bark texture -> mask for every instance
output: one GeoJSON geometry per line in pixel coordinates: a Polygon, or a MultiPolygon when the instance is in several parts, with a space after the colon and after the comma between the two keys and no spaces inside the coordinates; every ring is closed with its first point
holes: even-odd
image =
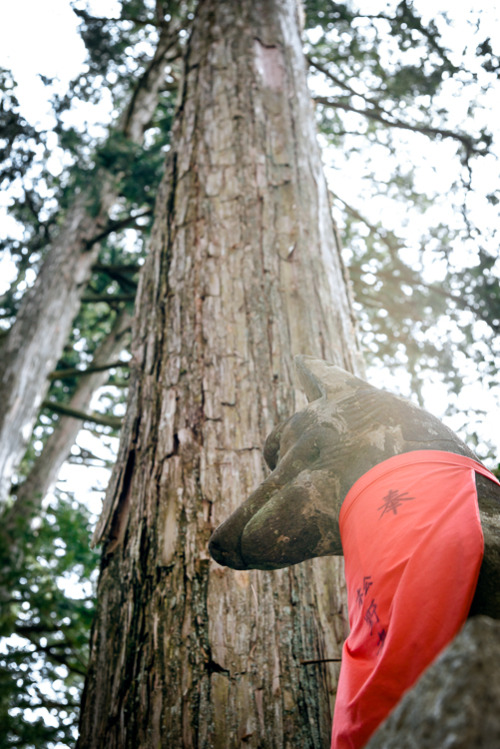
{"type": "MultiPolygon", "coordinates": [[[[6,500],[15,471],[23,456],[38,413],[49,386],[48,376],[54,368],[62,353],[99,251],[98,239],[107,227],[109,210],[118,197],[117,189],[109,175],[100,174],[101,183],[97,195],[85,190],[78,194],[66,215],[60,231],[50,247],[35,283],[26,293],[15,321],[0,350],[0,464],[0,503],[6,500]]],[[[118,129],[133,142],[140,143],[157,105],[158,95],[168,60],[168,53],[175,39],[165,22],[160,35],[156,52],[147,70],[139,81],[118,129]]]]}
{"type": "Polygon", "coordinates": [[[186,74],[172,141],[168,171],[160,189],[150,255],[140,281],[133,349],[134,364],[128,410],[117,463],[96,537],[104,546],[89,670],[82,707],[80,747],[211,747],[329,747],[332,699],[337,668],[318,661],[338,657],[345,632],[342,564],[329,557],[277,572],[237,571],[221,568],[209,557],[207,545],[211,532],[265,476],[261,447],[272,426],[295,409],[292,358],[298,352],[326,357],[351,370],[356,370],[357,350],[346,277],[334,233],[306,84],[305,71],[293,0],[204,0],[200,4],[186,56],[186,74]]]}

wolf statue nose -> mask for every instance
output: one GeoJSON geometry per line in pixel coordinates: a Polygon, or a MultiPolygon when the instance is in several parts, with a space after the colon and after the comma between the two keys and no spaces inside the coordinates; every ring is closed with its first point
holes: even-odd
{"type": "Polygon", "coordinates": [[[211,537],[208,545],[210,554],[215,561],[222,565],[227,564],[224,560],[224,552],[217,537],[217,532],[214,532],[211,537]]]}
{"type": "Polygon", "coordinates": [[[238,539],[234,540],[232,536],[224,526],[224,523],[215,530],[210,539],[208,545],[209,551],[213,559],[221,565],[229,567],[233,569],[246,569],[248,568],[243,561],[238,550],[238,539]]]}

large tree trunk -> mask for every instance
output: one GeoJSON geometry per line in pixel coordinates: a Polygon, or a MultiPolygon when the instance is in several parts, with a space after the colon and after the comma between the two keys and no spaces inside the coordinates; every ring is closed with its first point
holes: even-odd
{"type": "Polygon", "coordinates": [[[201,0],[187,52],[185,80],[173,135],[169,169],[159,191],[151,251],[140,282],[133,350],[134,360],[129,405],[117,462],[97,536],[104,546],[89,670],[82,706],[80,748],[173,747],[328,747],[336,667],[317,661],[338,657],[344,631],[341,564],[330,557],[272,573],[238,572],[217,566],[208,556],[207,543],[212,530],[240,504],[265,475],[260,447],[272,426],[295,409],[292,358],[298,352],[324,357],[355,371],[357,354],[347,282],[332,223],[307,88],[294,0],[201,0]]]}
{"type": "MultiPolygon", "coordinates": [[[[108,223],[108,211],[119,196],[110,175],[100,174],[101,181],[97,199],[92,191],[81,191],[68,211],[61,230],[50,248],[34,285],[26,292],[14,324],[1,347],[0,356],[0,505],[8,495],[13,476],[23,456],[39,410],[49,386],[48,376],[55,366],[62,353],[99,251],[98,239],[108,223]]],[[[131,101],[120,122],[119,130],[133,142],[141,143],[157,104],[159,91],[164,78],[169,52],[176,38],[165,21],[154,57],[135,88],[131,101]]]]}

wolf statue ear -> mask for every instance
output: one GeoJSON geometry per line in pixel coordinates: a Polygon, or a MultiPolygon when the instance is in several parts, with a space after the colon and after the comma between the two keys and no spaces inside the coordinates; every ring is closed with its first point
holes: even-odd
{"type": "Polygon", "coordinates": [[[367,387],[367,383],[343,369],[320,359],[302,355],[296,355],[294,361],[300,384],[309,402],[322,398],[334,400],[340,400],[344,397],[352,394],[353,390],[357,390],[360,386],[367,387]]]}

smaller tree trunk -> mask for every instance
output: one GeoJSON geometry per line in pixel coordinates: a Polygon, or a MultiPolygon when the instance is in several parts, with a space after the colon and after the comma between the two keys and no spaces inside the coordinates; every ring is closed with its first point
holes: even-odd
{"type": "MultiPolygon", "coordinates": [[[[41,502],[54,484],[64,462],[67,458],[71,449],[82,426],[81,420],[63,415],[56,424],[41,453],[35,461],[26,479],[16,490],[16,499],[5,517],[7,525],[16,524],[16,518],[31,518],[39,511],[41,502]]],[[[124,310],[117,318],[110,333],[97,349],[90,368],[97,369],[90,374],[81,376],[77,389],[66,406],[73,411],[88,412],[93,394],[108,381],[109,374],[106,365],[113,361],[124,347],[124,338],[131,326],[131,316],[124,310]]]]}
{"type": "MultiPolygon", "coordinates": [[[[62,466],[68,455],[82,424],[81,420],[67,416],[61,416],[41,453],[35,461],[26,479],[16,490],[16,498],[12,505],[2,512],[0,524],[0,541],[2,548],[2,560],[5,565],[19,569],[23,559],[23,545],[19,543],[35,517],[40,513],[42,501],[55,482],[62,466]]],[[[124,311],[117,318],[112,330],[96,351],[93,364],[101,368],[114,359],[124,346],[124,337],[130,328],[131,322],[130,315],[124,311]]],[[[77,389],[68,405],[71,409],[87,411],[92,397],[98,388],[105,384],[109,375],[107,370],[102,369],[80,378],[77,389]]],[[[7,600],[10,596],[9,590],[0,590],[0,599],[7,600]]]]}
{"type": "MultiPolygon", "coordinates": [[[[97,257],[99,246],[96,240],[104,234],[108,221],[109,210],[119,195],[109,175],[101,174],[97,204],[90,190],[79,193],[66,215],[62,229],[50,248],[34,285],[26,292],[14,324],[2,344],[0,355],[0,400],[2,407],[0,414],[0,503],[6,500],[14,474],[23,456],[41,405],[49,387],[49,376],[61,355],[97,257]]],[[[151,63],[136,86],[118,129],[134,143],[141,143],[157,105],[159,92],[163,83],[169,52],[178,37],[164,21],[157,47],[151,63]]]]}

